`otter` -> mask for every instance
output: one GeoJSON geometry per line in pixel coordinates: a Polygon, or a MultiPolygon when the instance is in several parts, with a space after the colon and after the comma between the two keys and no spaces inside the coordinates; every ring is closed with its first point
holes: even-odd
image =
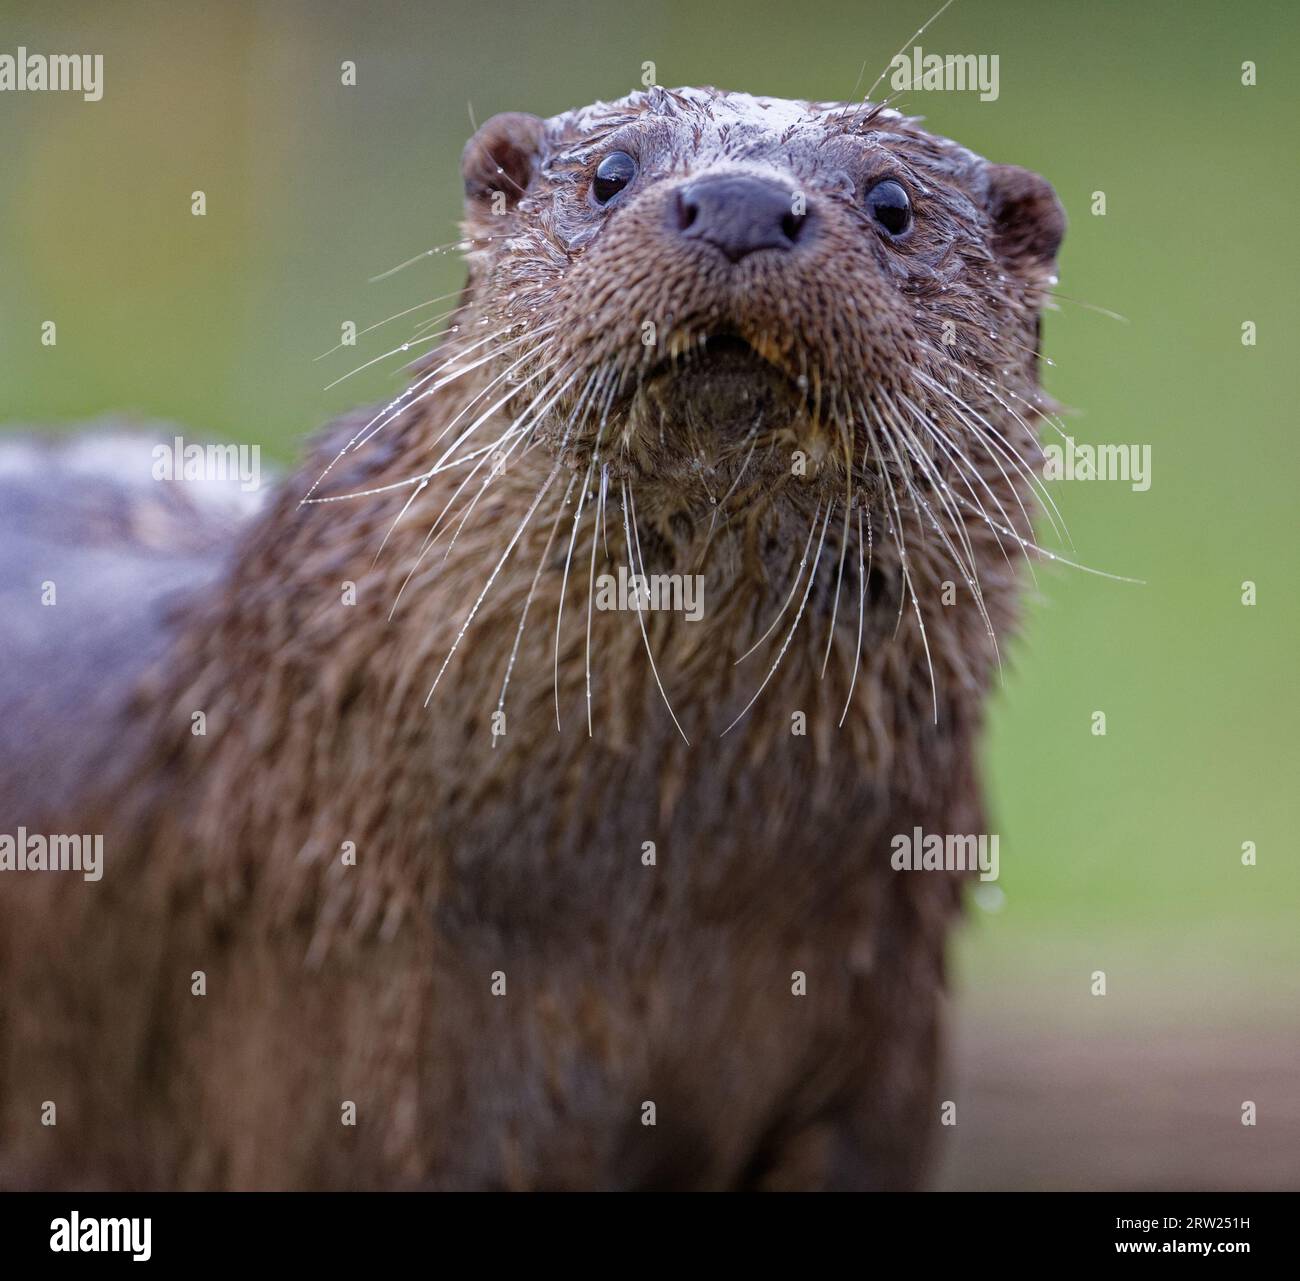
{"type": "Polygon", "coordinates": [[[896,870],[890,852],[898,834],[986,832],[976,756],[984,709],[1034,556],[1039,427],[1052,410],[1039,382],[1040,325],[1065,221],[1049,183],[1018,167],[990,163],[884,104],[787,101],[713,89],[652,89],[544,119],[512,112],[483,123],[464,149],[466,285],[448,329],[392,403],[334,424],[262,505],[213,502],[195,489],[152,482],[138,438],[7,446],[0,474],[4,667],[0,677],[0,831],[102,835],[102,873],[0,870],[0,1185],[25,1188],[900,1189],[922,1187],[939,1125],[945,946],[968,877],[959,869],[896,870]],[[700,607],[692,615],[667,590],[689,579],[700,607]]]}

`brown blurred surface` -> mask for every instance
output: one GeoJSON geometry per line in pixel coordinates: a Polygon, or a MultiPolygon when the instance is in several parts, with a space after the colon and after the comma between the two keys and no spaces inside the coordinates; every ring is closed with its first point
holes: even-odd
{"type": "Polygon", "coordinates": [[[953,1019],[952,1080],[946,1096],[956,1100],[958,1121],[937,1164],[935,1186],[947,1190],[1300,1190],[1300,1046],[1293,1032],[1188,1027],[1116,1032],[1092,1028],[1066,1034],[1048,1023],[1028,1027],[970,1009],[953,1019]],[[1247,1098],[1257,1104],[1257,1125],[1241,1124],[1241,1106],[1247,1098]]]}

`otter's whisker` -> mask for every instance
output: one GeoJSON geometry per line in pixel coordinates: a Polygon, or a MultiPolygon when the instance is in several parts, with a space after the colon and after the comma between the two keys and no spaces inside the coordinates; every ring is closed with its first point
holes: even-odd
{"type": "Polygon", "coordinates": [[[563,573],[556,614],[555,651],[553,677],[557,732],[561,729],[558,687],[559,651],[563,609],[574,548],[576,541],[579,524],[594,468],[596,459],[593,453],[583,482],[575,514],[563,573]]]}
{"type": "Polygon", "coordinates": [[[379,274],[368,278],[367,283],[372,284],[381,282],[426,258],[453,250],[463,251],[468,245],[510,238],[505,235],[489,235],[476,234],[462,236],[455,240],[442,245],[428,248],[379,274]]]}
{"type": "Polygon", "coordinates": [[[431,687],[424,704],[427,708],[442,677],[478,610],[543,498],[560,470],[561,465],[557,462],[536,495],[514,533],[462,625],[431,687]]]}
{"type": "Polygon", "coordinates": [[[864,621],[866,587],[871,570],[873,545],[869,509],[867,513],[867,536],[868,554],[865,569],[863,564],[862,547],[862,528],[863,506],[858,507],[858,566],[859,590],[857,640],[849,689],[838,725],[842,727],[846,718],[852,699],[861,662],[861,651],[864,621]]]}
{"type": "MultiPolygon", "coordinates": [[[[326,385],[322,390],[327,392],[353,377],[395,355],[410,351],[416,345],[436,341],[441,335],[433,334],[407,340],[397,346],[366,361],[326,385]]],[[[454,309],[446,315],[454,314],[454,309]]]]}
{"type": "MultiPolygon", "coordinates": [[[[432,467],[415,479],[419,484],[393,519],[372,561],[372,569],[377,562],[397,526],[429,483],[433,476],[468,459],[458,459],[446,464],[446,459],[459,443],[475,431],[499,407],[519,392],[517,388],[505,394],[487,410],[447,449],[439,460],[432,467]]],[[[411,573],[417,568],[444,516],[459,495],[483,464],[480,460],[453,493],[439,514],[425,539],[420,551],[420,555],[411,573]]],[[[471,455],[482,453],[485,458],[516,430],[516,424],[512,423],[496,441],[471,455]]],[[[557,362],[553,361],[539,369],[533,377],[541,377],[557,362]]],[[[401,586],[394,604],[395,608],[411,575],[409,574],[401,586]]]]}
{"type": "Polygon", "coordinates": [[[600,502],[598,514],[598,520],[601,530],[602,540],[607,560],[611,559],[609,549],[606,516],[606,492],[608,481],[608,471],[606,466],[602,463],[601,479],[600,502]]]}
{"type": "MultiPolygon", "coordinates": [[[[573,473],[558,506],[550,530],[524,603],[505,673],[497,707],[498,714],[503,712],[508,686],[517,658],[531,604],[535,596],[541,576],[545,568],[559,523],[578,477],[573,473]]],[[[495,736],[492,743],[495,749],[496,743],[495,736]]]]}
{"type": "Polygon", "coordinates": [[[1054,300],[1066,301],[1083,308],[1125,324],[1131,323],[1128,317],[1107,308],[1065,295],[1055,290],[1049,290],[1046,296],[1054,300]]]}
{"type": "MultiPolygon", "coordinates": [[[[445,448],[440,456],[425,474],[431,476],[437,473],[459,446],[473,435],[481,425],[494,415],[498,409],[517,397],[533,382],[544,377],[561,363],[562,357],[556,356],[543,361],[536,370],[516,384],[511,385],[502,395],[483,411],[445,448]]],[[[483,390],[487,392],[505,382],[510,382],[510,376],[519,365],[534,358],[537,349],[531,349],[490,380],[483,390]]],[[[476,402],[483,397],[481,393],[461,408],[443,430],[429,443],[429,447],[436,446],[448,433],[473,407],[476,402]]]]}
{"type": "Polygon", "coordinates": [[[608,419],[616,381],[611,380],[591,456],[580,492],[571,532],[557,605],[555,634],[553,679],[557,732],[561,729],[558,681],[560,640],[563,610],[572,558],[583,508],[591,483],[608,419]]]}
{"type": "MultiPolygon", "coordinates": [[[[367,441],[380,430],[398,417],[412,404],[477,367],[477,365],[465,367],[449,378],[412,400],[413,391],[443,370],[450,367],[464,352],[454,354],[442,365],[403,391],[376,414],[353,435],[326,465],[300,502],[300,506],[308,502],[335,465],[360,442],[367,441]],[[373,432],[369,431],[377,422],[380,426],[373,432]]],[[[502,329],[476,342],[469,350],[503,336],[506,330],[502,329]]],[[[504,345],[509,346],[524,339],[527,334],[504,345]]]]}
{"type": "Polygon", "coordinates": [[[709,527],[706,533],[705,541],[695,565],[697,571],[702,564],[712,540],[716,526],[719,512],[724,511],[726,504],[736,491],[753,455],[761,429],[762,415],[751,428],[749,434],[749,447],[741,466],[730,486],[712,510],[709,527]]]}
{"type": "MultiPolygon", "coordinates": [[[[639,530],[636,525],[632,499],[626,481],[621,481],[623,500],[625,535],[630,574],[639,573],[644,577],[644,562],[641,556],[639,542],[639,530]],[[629,517],[630,511],[632,519],[631,528],[635,531],[636,553],[633,557],[633,539],[629,532],[629,517]],[[639,561],[641,569],[634,568],[639,561]]],[[[690,741],[677,718],[661,681],[649,642],[644,617],[645,611],[638,606],[636,612],[650,666],[661,696],[678,731],[686,745],[690,746],[690,741]]]]}
{"type": "MultiPolygon", "coordinates": [[[[945,0],[944,4],[904,42],[896,54],[887,63],[864,96],[863,105],[869,102],[872,95],[892,66],[896,58],[906,52],[913,42],[917,39],[936,21],[942,16],[955,0],[945,0]]],[[[855,107],[854,113],[848,124],[847,128],[854,128],[860,108],[855,107]]]]}
{"type": "MultiPolygon", "coordinates": [[[[996,525],[987,514],[982,514],[982,518],[991,525],[1016,540],[1021,546],[1034,552],[1045,559],[1050,560],[1095,576],[1103,577],[1112,581],[1141,585],[1145,585],[1146,580],[1115,574],[1088,566],[1043,548],[1033,540],[1024,538],[1011,528],[996,525]]],[[[962,506],[968,505],[963,498],[962,506]]]]}
{"type": "MultiPolygon", "coordinates": [[[[900,393],[902,400],[912,413],[913,418],[931,437],[942,452],[954,464],[956,473],[969,493],[976,508],[981,515],[986,515],[985,508],[967,479],[967,471],[980,483],[1008,522],[1010,521],[1000,500],[980,471],[955,442],[949,439],[905,393],[900,393]]],[[[995,537],[1000,552],[1009,569],[1014,574],[1015,570],[1005,546],[995,530],[995,537]]],[[[1031,580],[1035,574],[1032,559],[1024,554],[1031,580]]]]}
{"type": "Polygon", "coordinates": [[[608,481],[608,463],[602,463],[598,504],[592,532],[585,645],[585,684],[588,736],[592,738],[591,641],[595,587],[595,569],[599,542],[598,533],[604,524],[608,481]]]}
{"type": "Polygon", "coordinates": [[[820,500],[811,521],[806,543],[789,593],[777,614],[767,628],[751,646],[735,660],[734,665],[738,665],[756,650],[776,629],[796,594],[806,566],[817,524],[817,517],[822,513],[820,500]]]}
{"type": "MultiPolygon", "coordinates": [[[[398,590],[389,616],[391,620],[407,587],[422,564],[427,554],[447,527],[442,522],[456,499],[492,454],[485,454],[460,484],[444,506],[431,526],[415,559],[398,590]]],[[[515,419],[496,441],[498,446],[512,436],[516,437],[504,457],[485,479],[473,501],[475,503],[495,476],[526,431],[526,427],[519,425],[519,419],[515,419]]],[[[457,529],[457,534],[473,506],[472,502],[462,517],[457,529]]],[[[529,404],[529,410],[536,401],[535,397],[529,404]]],[[[563,376],[563,369],[556,379],[563,376]]]]}
{"type": "Polygon", "coordinates": [[[846,449],[846,487],[845,512],[840,554],[832,613],[828,630],[827,643],[819,679],[824,679],[834,640],[840,594],[850,526],[850,517],[853,498],[852,473],[853,464],[852,455],[851,432],[846,432],[844,438],[846,449]]]}
{"type": "MultiPolygon", "coordinates": [[[[1031,440],[1037,441],[1038,433],[1002,396],[1002,392],[1022,401],[1037,416],[1048,422],[1064,436],[1061,426],[1039,406],[1035,406],[1003,384],[998,384],[972,370],[967,369],[949,356],[926,345],[931,354],[944,360],[958,372],[959,377],[969,378],[986,391],[1017,423],[1031,440]]],[[[1012,446],[1009,440],[963,398],[958,397],[960,404],[968,413],[975,415],[999,445],[1012,452],[1016,461],[1024,468],[1026,477],[1036,486],[1047,504],[1052,505],[1051,496],[1031,466],[1012,446]]],[[[922,380],[950,398],[957,397],[956,389],[945,384],[935,382],[921,375],[922,380]]],[[[1068,539],[1068,529],[1057,532],[1068,539]]],[[[1055,515],[1065,524],[1058,510],[1055,515]]]]}
{"type": "MultiPolygon", "coordinates": [[[[1063,539],[1073,551],[1074,542],[1064,517],[1047,487],[1045,481],[1039,477],[1025,464],[1030,474],[1031,485],[1043,497],[1048,509],[1048,518],[1057,536],[1063,539]]],[[[1037,440],[1037,432],[1001,394],[996,384],[988,383],[985,389],[993,398],[1025,431],[1031,439],[1037,440]]],[[[1065,441],[1070,439],[1065,433],[1062,425],[1055,421],[1054,416],[1044,413],[1041,408],[1031,406],[1025,401],[1036,415],[1050,424],[1065,441]]],[[[1023,400],[1008,388],[1001,388],[1015,398],[1023,400]]]]}
{"type": "Polygon", "coordinates": [[[813,561],[804,593],[794,620],[771,667],[762,682],[741,711],[719,736],[725,736],[746,714],[758,699],[775,673],[788,649],[804,613],[815,579],[829,519],[835,505],[833,501],[826,505],[826,513],[823,519],[816,555],[813,561]]]}
{"type": "Polygon", "coordinates": [[[951,536],[937,519],[930,505],[918,492],[914,497],[923,504],[927,516],[971,589],[993,645],[1000,671],[1001,663],[995,630],[986,608],[983,590],[979,575],[978,560],[966,526],[952,500],[954,492],[933,459],[926,454],[919,439],[899,412],[887,392],[882,392],[882,402],[907,451],[912,455],[934,487],[941,505],[948,516],[966,558],[964,562],[951,541],[951,536]]]}
{"type": "Polygon", "coordinates": [[[510,444],[488,472],[479,489],[460,517],[444,555],[444,560],[448,557],[469,517],[490,485],[504,470],[505,464],[541,418],[580,376],[581,370],[574,370],[546,403],[535,409],[537,403],[564,375],[563,369],[550,384],[535,396],[521,417],[531,415],[531,420],[521,424],[516,423],[498,439],[494,449],[476,466],[475,470],[496,453],[507,439],[513,438],[510,444]]]}
{"type": "MultiPolygon", "coordinates": [[[[393,523],[394,527],[407,509],[433,476],[485,453],[489,453],[499,445],[499,440],[447,462],[449,455],[501,406],[519,393],[517,386],[505,394],[479,416],[443,454],[433,466],[418,474],[380,486],[317,498],[308,496],[300,500],[299,506],[335,503],[400,490],[413,485],[419,488],[399,514],[393,523]]],[[[552,361],[540,369],[523,384],[546,373],[558,361],[552,361]]],[[[503,378],[498,375],[488,386],[497,385],[503,378]]],[[[388,540],[387,535],[379,551],[388,540]]],[[[504,434],[509,436],[513,427],[504,434]]],[[[462,417],[465,410],[456,416],[462,417]]]]}
{"type": "MultiPolygon", "coordinates": [[[[546,394],[565,373],[564,368],[544,385],[532,395],[526,407],[515,415],[505,429],[487,446],[471,451],[471,456],[478,456],[479,460],[450,497],[431,527],[425,543],[433,538],[443,519],[456,500],[483,465],[487,458],[507,440],[524,431],[528,425],[524,420],[537,402],[537,398],[546,394]]],[[[507,391],[477,417],[446,449],[438,460],[423,475],[428,478],[464,460],[467,456],[447,461],[459,445],[469,438],[503,406],[516,397],[530,383],[549,374],[561,362],[558,357],[542,366],[518,385],[507,391]]]]}
{"type": "MultiPolygon", "coordinates": [[[[401,319],[434,304],[453,298],[459,298],[463,291],[455,290],[420,303],[390,316],[383,320],[372,324],[358,331],[356,338],[363,337],[373,331],[396,320],[401,319]]],[[[314,363],[325,359],[348,344],[341,342],[314,358],[314,363]]],[[[454,308],[444,315],[453,315],[458,308],[454,308]]]]}
{"type": "MultiPolygon", "coordinates": [[[[970,439],[980,446],[984,453],[995,466],[1010,490],[1024,520],[1026,529],[1032,530],[1033,524],[1032,517],[1021,496],[1019,487],[1015,485],[982,431],[970,418],[965,409],[965,402],[953,394],[948,394],[948,398],[957,406],[957,415],[961,423],[970,429],[970,439]]],[[[1010,517],[998,503],[999,508],[1003,510],[1004,518],[1010,522],[1010,517]]],[[[969,453],[962,451],[968,462],[972,462],[969,453]]],[[[1053,520],[1053,527],[1059,535],[1059,530],[1053,520]]],[[[1030,573],[1033,578],[1033,568],[1031,563],[1030,573]]],[[[1009,458],[1014,469],[1016,463],[1009,458]]],[[[1005,451],[997,451],[1005,456],[1005,451]]],[[[978,472],[972,465],[972,470],[978,472]]]]}
{"type": "MultiPolygon", "coordinates": [[[[996,446],[1003,457],[1021,472],[1032,488],[1041,493],[1046,505],[1046,513],[1058,537],[1066,538],[1058,522],[1060,514],[1055,502],[1043,482],[1025,460],[977,410],[950,388],[926,375],[919,368],[916,372],[918,379],[949,399],[957,408],[958,414],[971,430],[975,440],[981,443],[992,459],[992,446],[996,446]]],[[[1019,494],[1019,487],[1011,486],[1027,523],[1032,523],[1019,494]]]]}
{"type": "MultiPolygon", "coordinates": [[[[509,436],[514,429],[513,425],[500,439],[449,462],[445,461],[448,455],[459,441],[453,443],[438,462],[431,468],[417,476],[405,478],[401,481],[367,491],[358,491],[352,494],[316,499],[303,500],[314,503],[337,501],[351,497],[358,497],[385,492],[412,485],[417,486],[395,516],[376,551],[370,566],[374,568],[398,525],[422,492],[428,485],[434,475],[460,465],[480,456],[489,454],[500,446],[503,440],[509,436]]],[[[476,429],[497,408],[517,392],[510,392],[501,398],[461,435],[460,440],[464,439],[476,429]]],[[[538,377],[552,366],[548,364],[538,371],[538,377]]],[[[475,473],[477,467],[466,478],[465,484],[475,473]]],[[[498,379],[493,379],[489,386],[495,385],[498,379]]],[[[424,544],[428,546],[428,535],[424,544]]],[[[452,495],[453,502],[456,495],[452,495]]]]}
{"type": "MultiPolygon", "coordinates": [[[[399,407],[380,422],[378,417],[371,423],[378,423],[360,441],[358,447],[362,446],[414,405],[433,395],[442,388],[495,359],[534,336],[525,334],[498,344],[494,350],[480,357],[469,365],[457,366],[453,372],[423,390],[407,404],[394,403],[399,407]]],[[[544,344],[540,340],[531,343],[524,353],[488,381],[451,419],[428,444],[428,448],[436,446],[474,406],[500,384],[509,380],[514,370],[536,357],[544,344]]],[[[499,331],[477,342],[413,385],[412,391],[434,376],[457,364],[457,360],[487,342],[501,338],[506,331],[499,331]]],[[[544,368],[553,367],[558,358],[544,361],[544,368]]],[[[544,337],[547,326],[539,330],[539,337],[544,337]]],[[[519,386],[526,386],[531,379],[525,379],[519,386]]]]}
{"type": "MultiPolygon", "coordinates": [[[[457,316],[461,309],[459,305],[437,316],[425,318],[417,323],[412,331],[412,336],[419,339],[447,319],[457,316]]],[[[460,332],[458,323],[443,331],[443,335],[460,332]]]]}
{"type": "MultiPolygon", "coordinates": [[[[933,482],[945,509],[953,518],[954,525],[969,557],[969,568],[946,530],[936,516],[930,504],[914,486],[910,491],[914,509],[924,513],[971,591],[991,642],[1000,677],[1002,673],[1001,657],[995,630],[986,608],[982,589],[979,581],[977,561],[966,534],[964,525],[946,493],[950,488],[937,473],[922,451],[910,451],[933,482]]],[[[887,434],[886,439],[892,452],[898,457],[897,446],[892,436],[887,434]]],[[[915,443],[915,437],[906,432],[905,448],[909,439],[915,443]]]]}
{"type": "MultiPolygon", "coordinates": [[[[542,350],[547,333],[556,327],[553,322],[510,338],[505,338],[513,326],[507,325],[462,346],[455,343],[448,359],[417,378],[404,393],[393,401],[363,428],[358,446],[363,445],[414,406],[435,395],[438,391],[498,359],[502,354],[527,343],[524,355],[516,359],[509,367],[510,371],[532,359],[542,350]],[[468,364],[464,363],[466,356],[493,342],[495,347],[468,364]]],[[[509,374],[504,370],[473,396],[451,422],[444,427],[430,444],[437,444],[472,405],[509,374]]]]}
{"type": "Polygon", "coordinates": [[[904,587],[910,597],[917,619],[930,678],[934,723],[938,723],[937,696],[937,685],[923,616],[911,577],[910,566],[906,550],[902,516],[888,471],[880,454],[878,441],[873,433],[872,440],[881,474],[887,489],[894,516],[895,541],[899,551],[904,587]]]}
{"type": "Polygon", "coordinates": [[[995,398],[1000,405],[1015,417],[1032,437],[1037,434],[1033,427],[1009,404],[1000,398],[1002,393],[1019,402],[1037,418],[1048,424],[1064,440],[1068,440],[1063,421],[1043,404],[1028,399],[1005,384],[998,384],[973,369],[968,369],[949,355],[927,344],[923,344],[924,348],[931,355],[946,362],[962,376],[967,377],[995,398]]]}
{"type": "MultiPolygon", "coordinates": [[[[452,367],[477,347],[481,347],[490,342],[495,338],[503,337],[507,330],[499,330],[494,334],[489,334],[474,341],[473,345],[459,351],[448,352],[446,360],[433,372],[424,377],[425,382],[452,367]]],[[[328,391],[367,369],[371,366],[400,353],[408,350],[412,343],[408,341],[369,360],[364,364],[360,364],[332,382],[328,382],[323,390],[328,391]]],[[[430,394],[451,382],[455,382],[456,378],[462,377],[467,373],[471,373],[481,365],[487,364],[494,359],[494,352],[489,351],[486,355],[482,356],[472,364],[464,365],[453,375],[437,382],[424,394],[430,394]]],[[[421,400],[424,396],[412,397],[412,393],[421,386],[421,382],[415,382],[401,395],[392,404],[410,404],[421,400]]],[[[361,429],[361,433],[356,433],[363,437],[360,441],[361,445],[368,441],[371,436],[386,427],[387,423],[381,423],[377,430],[363,435],[369,427],[361,429]]],[[[412,340],[418,342],[430,342],[430,337],[412,340]]],[[[376,417],[380,417],[388,410],[384,410],[376,417]]]]}

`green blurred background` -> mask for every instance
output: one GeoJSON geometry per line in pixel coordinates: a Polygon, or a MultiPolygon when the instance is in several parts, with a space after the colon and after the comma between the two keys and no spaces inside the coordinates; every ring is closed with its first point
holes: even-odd
{"type": "MultiPolygon", "coordinates": [[[[1297,859],[1296,539],[1297,99],[1300,11],[1292,1],[1116,0],[1086,4],[959,0],[921,40],[927,51],[1000,55],[1000,97],[912,91],[900,105],[990,158],[1033,167],[1053,181],[1072,219],[1062,258],[1060,309],[1046,319],[1047,380],[1081,441],[1151,444],[1150,492],[1115,483],[1057,483],[1054,492],[1085,564],[1145,580],[1141,587],[1048,567],[994,709],[987,764],[1004,891],[973,907],[956,953],[960,1016],[953,1086],[963,1108],[942,1178],[950,1185],[1300,1185],[1300,863],[1297,859]],[[1236,1112],[1243,1098],[1260,1101],[1260,1126],[1243,1138],[1236,1112]],[[1108,972],[1109,996],[1088,995],[1095,969],[1108,972]],[[1244,59],[1258,62],[1258,86],[1240,85],[1244,59]],[[1258,583],[1258,605],[1239,603],[1244,579],[1258,583]],[[1257,842],[1258,867],[1240,865],[1245,840],[1257,842]],[[1090,734],[1092,711],[1107,712],[1107,736],[1090,734]],[[1240,344],[1245,320],[1258,324],[1258,346],[1240,344]],[[1108,197],[1105,217],[1089,213],[1096,190],[1108,197]]],[[[411,335],[428,308],[318,362],[348,319],[362,327],[458,287],[462,269],[453,254],[428,258],[376,284],[368,278],[457,234],[459,151],[475,120],[505,109],[547,114],[636,87],[647,59],[664,85],[704,83],[787,97],[845,98],[866,61],[865,88],[938,0],[777,5],[680,0],[638,4],[446,0],[442,3],[0,3],[0,51],[103,52],[105,98],[91,105],[70,94],[0,94],[0,422],[76,423],[110,411],[133,411],[291,458],[301,435],[347,407],[392,395],[402,382],[400,354],[327,391],[327,384],[411,335]],[[358,62],[357,87],[339,85],[342,60],[358,62]],[[208,216],[191,217],[190,192],[207,192],[208,216]],[[58,346],[40,346],[40,324],[58,322],[58,346]]]]}

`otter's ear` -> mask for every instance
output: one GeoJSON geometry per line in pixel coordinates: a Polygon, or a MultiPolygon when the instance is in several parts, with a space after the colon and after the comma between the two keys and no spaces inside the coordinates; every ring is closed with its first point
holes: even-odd
{"type": "Polygon", "coordinates": [[[462,154],[461,166],[469,212],[501,213],[515,206],[527,188],[540,161],[544,137],[544,122],[536,116],[524,113],[502,113],[488,119],[467,142],[462,154]]]}
{"type": "Polygon", "coordinates": [[[989,209],[994,228],[994,248],[1000,257],[1016,274],[1029,279],[1041,279],[1053,271],[1057,254],[1066,229],[1066,215],[1053,189],[1045,179],[1025,169],[1007,165],[991,165],[987,168],[989,209]]]}

